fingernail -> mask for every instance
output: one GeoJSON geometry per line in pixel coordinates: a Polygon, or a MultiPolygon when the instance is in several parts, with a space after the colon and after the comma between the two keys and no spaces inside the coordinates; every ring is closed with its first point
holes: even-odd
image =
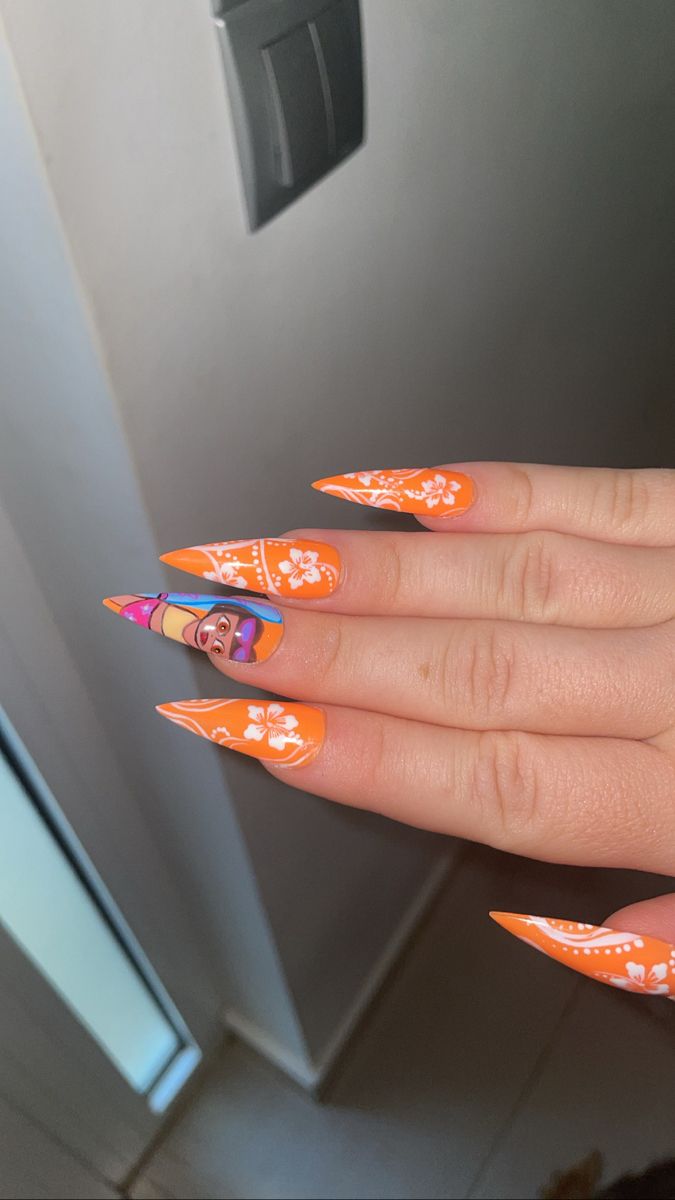
{"type": "Polygon", "coordinates": [[[322,710],[305,704],[274,701],[250,701],[242,699],[196,699],[158,705],[157,711],[170,720],[188,730],[217,744],[281,766],[294,767],[304,765],[316,756],[321,747],[325,732],[325,717],[322,710]]]}
{"type": "Polygon", "coordinates": [[[103,600],[105,606],[132,622],[204,652],[221,656],[226,660],[241,663],[255,663],[268,659],[278,646],[283,634],[283,620],[281,612],[271,605],[255,599],[176,593],[117,595],[103,600]]]}
{"type": "Polygon", "coordinates": [[[265,538],[249,540],[213,543],[176,550],[160,556],[162,561],[174,567],[220,584],[287,597],[320,598],[328,596],[335,590],[340,578],[341,562],[338,552],[333,546],[320,542],[302,540],[265,538]]]}
{"type": "Polygon", "coordinates": [[[631,992],[671,997],[675,996],[675,946],[657,939],[588,924],[521,914],[491,912],[490,916],[505,929],[529,945],[571,968],[600,982],[631,992]]]}
{"type": "Polygon", "coordinates": [[[467,475],[438,468],[362,471],[329,477],[312,483],[313,488],[342,499],[377,508],[433,517],[459,516],[472,505],[474,497],[474,483],[467,475]]]}

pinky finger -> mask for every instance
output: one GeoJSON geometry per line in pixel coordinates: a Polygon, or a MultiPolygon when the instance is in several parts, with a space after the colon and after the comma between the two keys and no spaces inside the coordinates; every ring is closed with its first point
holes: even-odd
{"type": "Polygon", "coordinates": [[[172,721],[214,743],[258,758],[269,771],[298,788],[348,805],[368,809],[409,824],[473,840],[542,860],[588,865],[621,866],[666,873],[672,870],[672,847],[675,842],[675,765],[657,746],[615,738],[555,736],[506,730],[482,732],[448,728],[371,712],[328,705],[320,707],[281,700],[185,700],[160,706],[159,711],[172,721]]]}
{"type": "Polygon", "coordinates": [[[279,770],[270,760],[262,764],[286,783],[336,802],[367,809],[408,824],[480,842],[524,856],[579,865],[626,867],[668,873],[672,870],[675,818],[671,797],[675,789],[675,769],[667,756],[655,746],[616,738],[551,736],[514,731],[480,732],[436,726],[377,713],[325,705],[325,736],[319,753],[297,771],[279,770]]]}

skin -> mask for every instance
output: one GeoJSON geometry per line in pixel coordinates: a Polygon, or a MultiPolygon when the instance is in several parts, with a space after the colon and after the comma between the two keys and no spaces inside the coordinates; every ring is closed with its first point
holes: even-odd
{"type": "MultiPolygon", "coordinates": [[[[321,601],[283,601],[285,633],[278,651],[263,664],[240,665],[211,654],[212,665],[234,680],[325,707],[328,731],[321,752],[311,764],[288,773],[265,764],[284,783],[342,803],[370,809],[411,824],[468,838],[542,860],[675,874],[675,471],[590,469],[498,463],[452,464],[475,480],[477,497],[469,512],[454,518],[420,520],[428,532],[382,533],[305,529],[283,535],[332,543],[343,557],[343,579],[333,595],[321,601]]],[[[661,896],[613,914],[606,924],[675,942],[675,896],[661,896]]]]}

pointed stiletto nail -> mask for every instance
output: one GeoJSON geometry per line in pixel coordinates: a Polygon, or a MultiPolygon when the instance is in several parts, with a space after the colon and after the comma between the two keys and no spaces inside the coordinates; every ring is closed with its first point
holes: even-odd
{"type": "Polygon", "coordinates": [[[329,544],[305,540],[263,538],[240,541],[230,541],[193,546],[169,552],[160,556],[161,561],[186,572],[225,585],[287,597],[322,598],[331,594],[338,585],[341,571],[341,561],[338,551],[329,544]]]}
{"type": "Polygon", "coordinates": [[[221,656],[227,660],[240,663],[264,662],[275,651],[283,635],[283,620],[281,612],[270,604],[255,599],[221,596],[178,593],[157,593],[122,595],[103,599],[105,606],[134,623],[204,652],[221,656]]]}
{"type": "Polygon", "coordinates": [[[232,699],[195,699],[158,705],[157,710],[161,715],[195,734],[217,744],[280,766],[293,767],[305,765],[314,758],[321,748],[325,732],[325,715],[321,709],[304,704],[279,701],[232,699]]]}
{"type": "Polygon", "coordinates": [[[467,475],[441,468],[389,469],[355,472],[326,478],[312,483],[315,489],[348,501],[377,508],[429,517],[445,517],[462,515],[474,501],[474,483],[467,475]]]}
{"type": "Polygon", "coordinates": [[[491,912],[490,916],[506,930],[535,949],[597,981],[631,992],[675,998],[675,946],[657,939],[588,924],[522,914],[491,912]]]}

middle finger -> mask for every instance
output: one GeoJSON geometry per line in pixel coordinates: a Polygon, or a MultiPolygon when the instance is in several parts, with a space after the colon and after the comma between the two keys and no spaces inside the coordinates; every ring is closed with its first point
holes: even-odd
{"type": "Polygon", "coordinates": [[[523,534],[487,533],[391,533],[317,529],[293,531],[282,538],[217,543],[170,552],[162,558],[170,565],[212,581],[276,595],[328,611],[350,614],[502,619],[593,628],[648,627],[674,617],[675,549],[616,545],[556,532],[532,531],[523,534]]]}
{"type": "Polygon", "coordinates": [[[515,729],[543,733],[641,738],[655,737],[675,719],[672,683],[674,641],[671,623],[647,629],[589,630],[541,626],[504,621],[348,616],[284,607],[285,632],[279,648],[265,662],[244,666],[212,656],[213,665],[229,677],[296,699],[369,710],[442,725],[479,730],[515,729]]]}

